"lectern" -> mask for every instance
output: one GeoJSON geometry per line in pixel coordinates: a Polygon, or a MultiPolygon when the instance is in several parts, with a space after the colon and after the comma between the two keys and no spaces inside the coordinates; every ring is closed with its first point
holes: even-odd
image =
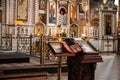
{"type": "Polygon", "coordinates": [[[97,62],[101,62],[102,60],[101,56],[96,52],[85,52],[83,56],[79,56],[79,55],[71,57],[69,57],[67,58],[68,70],[68,80],[94,80],[96,65],[97,62]]]}
{"type": "Polygon", "coordinates": [[[88,46],[83,45],[79,45],[83,48],[84,52],[79,54],[80,53],[76,54],[66,53],[63,51],[63,48],[60,42],[50,42],[47,44],[51,47],[50,48],[55,56],[58,57],[58,80],[61,80],[61,58],[66,56],[67,57],[68,73],[68,80],[94,80],[94,74],[96,67],[96,63],[98,62],[102,62],[102,57],[98,54],[100,53],[90,50],[92,51],[90,51],[88,46]]]}
{"type": "Polygon", "coordinates": [[[61,80],[61,65],[62,57],[69,56],[76,56],[73,54],[63,52],[61,42],[49,42],[48,45],[52,51],[53,54],[57,57],[58,57],[58,80],[61,80]]]}

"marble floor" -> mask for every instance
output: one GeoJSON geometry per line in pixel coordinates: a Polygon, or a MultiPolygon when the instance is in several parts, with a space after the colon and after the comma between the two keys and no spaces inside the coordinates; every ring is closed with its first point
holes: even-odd
{"type": "Polygon", "coordinates": [[[105,62],[99,63],[98,63],[95,74],[95,80],[120,80],[120,55],[112,54],[104,54],[103,56],[102,54],[103,60],[105,62]]]}

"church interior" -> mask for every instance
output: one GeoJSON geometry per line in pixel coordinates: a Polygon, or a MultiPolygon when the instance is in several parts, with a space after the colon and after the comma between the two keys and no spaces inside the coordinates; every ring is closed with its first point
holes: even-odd
{"type": "Polygon", "coordinates": [[[0,0],[0,80],[120,80],[120,62],[119,64],[120,58],[120,0],[0,0]]]}

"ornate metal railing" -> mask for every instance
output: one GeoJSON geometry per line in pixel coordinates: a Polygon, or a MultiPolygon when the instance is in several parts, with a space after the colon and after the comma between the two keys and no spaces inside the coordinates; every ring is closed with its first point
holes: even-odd
{"type": "MultiPolygon", "coordinates": [[[[18,37],[6,36],[2,37],[2,47],[0,48],[8,50],[13,50],[15,51],[27,53],[27,54],[36,56],[36,57],[40,58],[40,63],[41,65],[52,64],[57,64],[57,57],[52,54],[52,52],[48,46],[48,42],[53,41],[57,41],[58,39],[59,38],[55,37],[41,36],[37,37],[32,35],[30,36],[25,37],[17,36],[18,37]]],[[[62,60],[64,64],[66,61],[66,57],[62,57],[64,58],[62,60]]]]}
{"type": "Polygon", "coordinates": [[[17,44],[18,42],[17,48],[18,46],[18,50],[19,52],[30,53],[30,47],[31,41],[31,37],[19,37],[17,41],[18,41],[17,44]]]}
{"type": "Polygon", "coordinates": [[[6,50],[12,50],[12,35],[11,34],[7,35],[9,34],[2,34],[1,41],[1,49],[6,50]]]}

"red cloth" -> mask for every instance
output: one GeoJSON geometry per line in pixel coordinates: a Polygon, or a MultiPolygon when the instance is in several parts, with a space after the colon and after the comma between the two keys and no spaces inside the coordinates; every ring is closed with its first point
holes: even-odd
{"type": "Polygon", "coordinates": [[[64,41],[64,43],[62,43],[63,50],[66,52],[72,53],[73,55],[73,52],[69,46],[68,47],[68,43],[67,45],[64,41]]]}
{"type": "Polygon", "coordinates": [[[62,45],[63,49],[68,52],[74,54],[78,53],[82,53],[83,51],[79,44],[77,43],[71,44],[73,45],[68,45],[67,43],[63,42],[62,45]]]}

